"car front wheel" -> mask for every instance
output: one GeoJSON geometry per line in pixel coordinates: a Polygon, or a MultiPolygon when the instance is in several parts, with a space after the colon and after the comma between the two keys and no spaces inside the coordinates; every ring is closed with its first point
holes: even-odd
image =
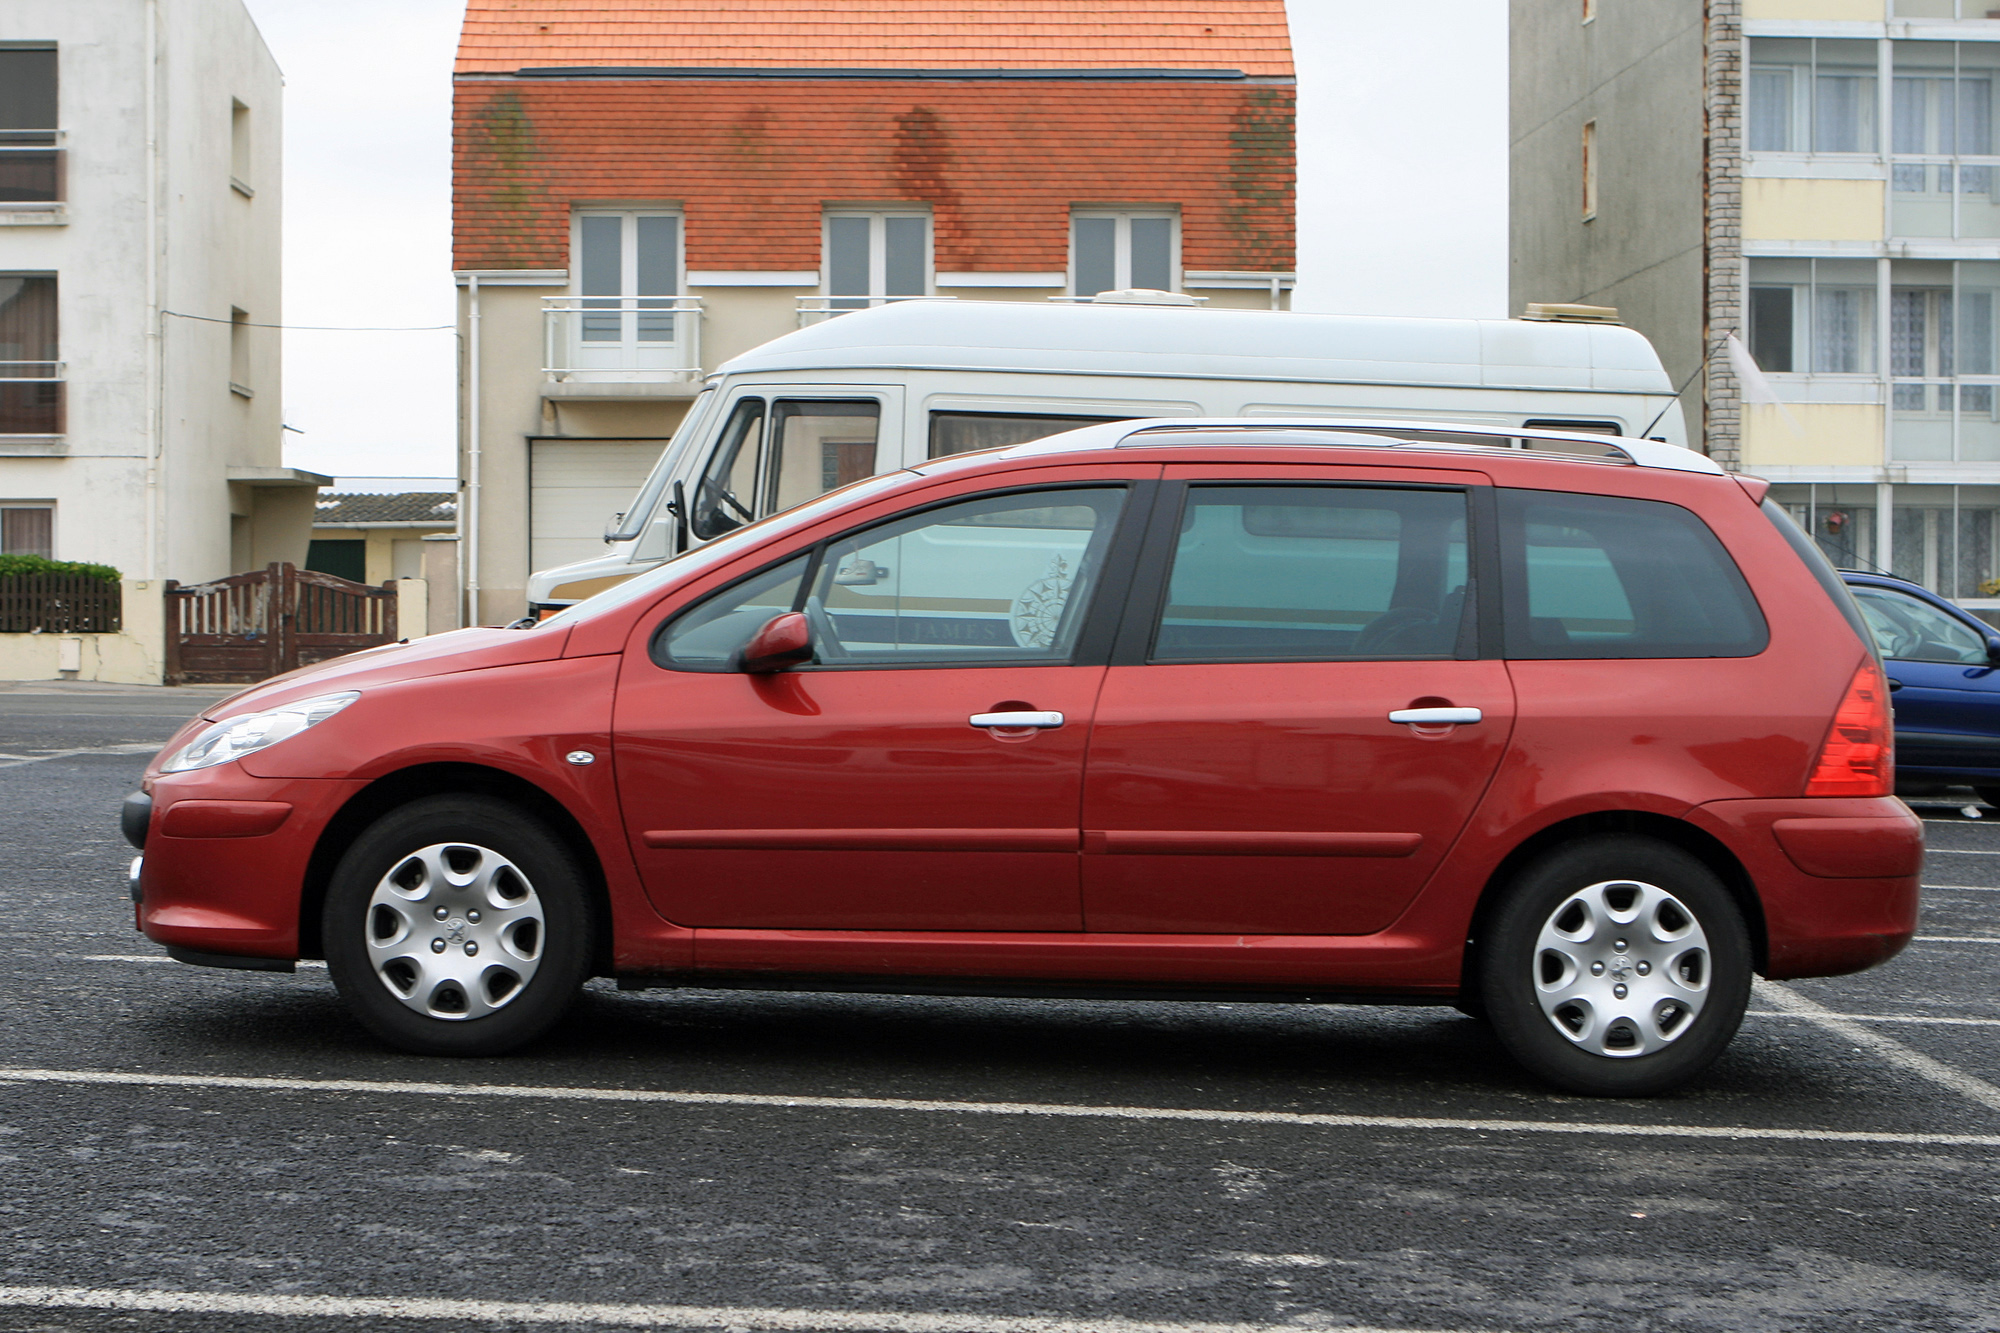
{"type": "Polygon", "coordinates": [[[589,974],[594,923],[588,893],[560,840],[527,813],[491,798],[447,795],[414,802],[384,817],[360,836],[339,863],[328,891],[322,922],[329,974],[352,1012],[377,1038],[420,1054],[481,1055],[504,1053],[538,1037],[558,1021],[589,974]]]}
{"type": "Polygon", "coordinates": [[[1502,1044],[1527,1069],[1568,1090],[1598,1096],[1646,1096],[1668,1091],[1688,1081],[1712,1063],[1733,1038],[1747,1003],[1753,965],[1748,932],[1734,899],[1707,865],[1682,849],[1640,836],[1599,836],[1562,846],[1530,865],[1505,892],[1479,950],[1477,992],[1502,1044]]]}

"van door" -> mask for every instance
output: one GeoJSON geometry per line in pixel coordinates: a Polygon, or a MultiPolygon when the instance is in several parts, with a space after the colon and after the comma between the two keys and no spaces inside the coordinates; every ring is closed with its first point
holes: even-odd
{"type": "Polygon", "coordinates": [[[902,390],[898,385],[769,391],[746,388],[730,403],[711,452],[695,459],[685,482],[690,536],[704,542],[897,464],[895,434],[900,425],[902,390]]]}

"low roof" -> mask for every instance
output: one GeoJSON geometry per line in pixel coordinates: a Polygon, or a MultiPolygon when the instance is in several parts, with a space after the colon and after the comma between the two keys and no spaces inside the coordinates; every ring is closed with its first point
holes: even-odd
{"type": "Polygon", "coordinates": [[[456,495],[452,492],[357,493],[322,490],[317,498],[314,525],[423,522],[443,526],[452,526],[456,520],[456,495]]]}
{"type": "Polygon", "coordinates": [[[734,0],[726,5],[695,5],[682,0],[469,0],[459,47],[457,73],[496,73],[551,66],[948,69],[1105,69],[1138,68],[1235,69],[1254,76],[1291,76],[1293,71],[1283,0],[1096,0],[1087,7],[1050,0],[734,0]]]}
{"type": "Polygon", "coordinates": [[[1650,342],[1627,327],[1514,320],[1429,319],[1144,306],[927,300],[900,302],[840,316],[781,336],[721,365],[717,373],[806,372],[833,369],[944,369],[1278,381],[1585,390],[1671,394],[1674,390],[1650,342]]]}

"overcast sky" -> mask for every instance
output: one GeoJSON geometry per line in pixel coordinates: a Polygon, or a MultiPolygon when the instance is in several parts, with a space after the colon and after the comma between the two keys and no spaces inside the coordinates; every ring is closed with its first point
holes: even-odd
{"type": "MultiPolygon", "coordinates": [[[[1386,6],[1375,0],[1288,0],[1299,81],[1299,286],[1295,308],[1363,313],[1496,317],[1506,315],[1506,0],[1432,0],[1386,6]]],[[[450,66],[464,0],[245,0],[285,74],[285,323],[350,327],[448,326],[452,321],[449,168],[450,66]]],[[[450,332],[314,332],[295,328],[286,334],[284,396],[289,464],[341,476],[449,476],[454,469],[454,338],[450,332]]]]}

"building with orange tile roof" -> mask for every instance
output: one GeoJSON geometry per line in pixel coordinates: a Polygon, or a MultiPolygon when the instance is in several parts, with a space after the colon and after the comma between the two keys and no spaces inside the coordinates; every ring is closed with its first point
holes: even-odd
{"type": "Polygon", "coordinates": [[[480,536],[464,557],[473,615],[485,623],[518,615],[529,570],[599,552],[603,519],[630,497],[714,365],[801,324],[890,299],[1074,300],[1111,287],[1191,291],[1215,305],[1282,306],[1294,266],[1293,73],[1283,0],[1103,0],[1087,8],[1028,0],[742,0],[724,9],[644,0],[470,0],[455,71],[454,252],[468,349],[465,460],[469,524],[480,536]]]}

